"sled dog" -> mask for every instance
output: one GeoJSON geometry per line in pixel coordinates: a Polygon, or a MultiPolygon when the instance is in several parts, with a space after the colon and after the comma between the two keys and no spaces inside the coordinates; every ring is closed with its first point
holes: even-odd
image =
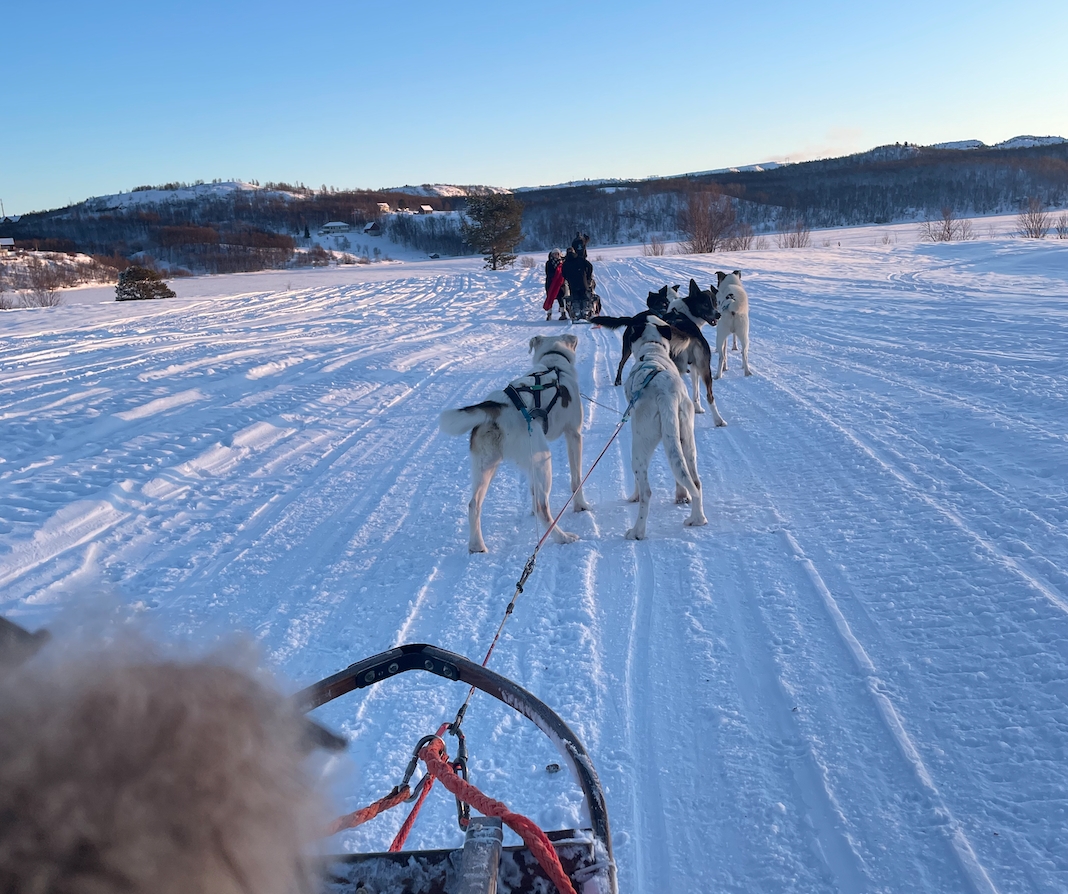
{"type": "Polygon", "coordinates": [[[694,407],[680,373],[670,355],[669,344],[674,335],[672,328],[657,318],[651,316],[632,346],[636,360],[628,376],[625,387],[628,399],[633,402],[631,421],[632,445],[632,462],[639,505],[636,524],[626,532],[626,539],[642,540],[645,536],[651,493],[648,475],[649,463],[657,445],[661,441],[676,483],[676,502],[691,502],[691,512],[684,525],[699,526],[707,523],[704,513],[701,486],[697,471],[694,429],[694,407]]]}
{"type": "MultiPolygon", "coordinates": [[[[481,528],[481,510],[486,493],[503,458],[515,463],[527,476],[530,484],[534,513],[547,530],[552,520],[549,505],[552,475],[550,442],[563,435],[566,439],[575,512],[589,509],[581,490],[582,434],[583,413],[575,361],[578,339],[573,334],[555,336],[536,336],[530,339],[529,349],[535,358],[530,372],[474,405],[444,411],[440,417],[440,427],[446,434],[459,435],[470,432],[472,495],[469,505],[469,549],[471,553],[487,551],[481,528]]],[[[552,538],[559,543],[571,543],[579,537],[558,527],[552,529],[552,538]]]]}
{"type": "Polygon", "coordinates": [[[696,413],[705,413],[700,401],[698,380],[704,383],[706,396],[716,426],[723,426],[727,424],[718,411],[713,393],[711,364],[712,350],[697,321],[715,323],[719,316],[713,289],[701,290],[695,281],[691,279],[688,294],[684,297],[677,294],[679,286],[665,286],[657,292],[649,292],[647,303],[649,309],[631,317],[596,317],[591,321],[607,328],[624,328],[622,354],[615,381],[617,385],[621,383],[623,367],[632,354],[634,341],[644,332],[646,321],[654,315],[673,328],[669,351],[682,375],[689,369],[693,382],[693,398],[696,413]]]}
{"type": "Polygon", "coordinates": [[[741,347],[741,358],[744,376],[752,375],[748,360],[749,336],[749,316],[748,297],[742,284],[740,271],[735,270],[730,275],[717,270],[718,287],[717,296],[721,317],[717,327],[717,343],[718,367],[714,378],[719,379],[727,369],[727,345],[729,337],[733,334],[741,347]]]}
{"type": "Polygon", "coordinates": [[[711,286],[708,290],[701,290],[695,280],[691,279],[688,294],[674,299],[669,306],[667,319],[671,324],[688,332],[693,337],[694,331],[697,335],[693,348],[687,356],[692,384],[692,397],[696,413],[704,413],[699,390],[699,380],[705,383],[706,395],[717,425],[725,425],[715,407],[712,392],[711,351],[709,347],[707,365],[705,359],[705,347],[708,343],[700,329],[706,323],[716,327],[721,314],[717,306],[717,289],[711,286]]]}

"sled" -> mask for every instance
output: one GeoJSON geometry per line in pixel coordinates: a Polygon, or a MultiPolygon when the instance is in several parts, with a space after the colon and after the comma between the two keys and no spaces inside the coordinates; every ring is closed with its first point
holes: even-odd
{"type": "MultiPolygon", "coordinates": [[[[363,689],[409,671],[422,671],[483,691],[527,718],[555,743],[584,797],[589,826],[582,829],[562,829],[546,833],[567,877],[578,894],[618,894],[606,804],[603,791],[588,753],[573,731],[547,705],[514,682],[455,653],[425,644],[409,644],[372,656],[314,684],[293,697],[305,713],[357,689],[363,689]]],[[[329,894],[355,894],[362,891],[391,894],[549,894],[557,889],[527,846],[502,846],[502,825],[497,817],[471,817],[466,823],[465,843],[456,849],[336,855],[325,859],[323,890],[329,894]]]]}
{"type": "MultiPolygon", "coordinates": [[[[555,862],[538,856],[527,845],[503,847],[502,821],[494,816],[475,817],[457,800],[461,828],[466,828],[463,846],[453,849],[344,854],[322,858],[319,890],[326,894],[551,894],[573,894],[564,887],[555,886],[543,865],[554,862],[560,883],[578,894],[617,894],[616,874],[604,793],[591,759],[580,740],[561,718],[535,696],[512,681],[457,654],[427,644],[409,644],[372,656],[316,683],[293,696],[293,705],[304,714],[355,690],[365,688],[412,670],[424,671],[487,693],[527,718],[555,744],[583,794],[589,827],[545,832],[541,841],[557,856],[555,862]]],[[[0,671],[28,660],[48,639],[47,631],[32,633],[0,616],[0,671]]],[[[348,742],[308,717],[305,737],[309,746],[341,751],[348,742]]],[[[466,746],[458,730],[459,759],[447,766],[451,774],[466,780],[466,746]]],[[[416,747],[416,755],[427,740],[439,740],[445,728],[444,723],[436,736],[426,736],[416,747]]],[[[393,801],[399,806],[408,790],[406,781],[400,794],[393,801]]],[[[426,776],[408,800],[424,789],[426,776]]],[[[507,813],[505,819],[513,826],[516,814],[507,813]]],[[[407,780],[416,764],[414,757],[405,776],[407,780]]],[[[453,727],[460,725],[462,709],[453,727]]]]}
{"type": "Polygon", "coordinates": [[[592,317],[601,314],[601,298],[594,293],[581,298],[566,298],[568,316],[573,323],[589,323],[592,317]]]}

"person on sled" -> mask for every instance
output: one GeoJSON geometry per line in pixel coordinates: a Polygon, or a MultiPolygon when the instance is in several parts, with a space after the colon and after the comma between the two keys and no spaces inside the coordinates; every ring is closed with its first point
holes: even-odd
{"type": "Polygon", "coordinates": [[[559,320],[567,320],[566,305],[566,297],[569,289],[563,278],[562,267],[563,260],[559,249],[553,249],[550,253],[545,266],[545,281],[546,297],[543,304],[543,308],[547,313],[546,320],[552,320],[552,310],[554,302],[559,306],[559,320]]]}
{"type": "Polygon", "coordinates": [[[577,234],[563,261],[563,275],[570,292],[570,299],[568,303],[569,315],[572,321],[577,319],[586,320],[600,312],[600,300],[594,291],[596,285],[592,266],[587,257],[586,247],[590,236],[577,234]]]}

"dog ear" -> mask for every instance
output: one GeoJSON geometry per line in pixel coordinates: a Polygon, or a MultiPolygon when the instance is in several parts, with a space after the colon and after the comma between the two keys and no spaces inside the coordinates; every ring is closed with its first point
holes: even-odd
{"type": "Polygon", "coordinates": [[[737,277],[740,282],[741,278],[741,274],[740,270],[733,270],[733,275],[737,277]]]}
{"type": "Polygon", "coordinates": [[[657,325],[656,328],[662,338],[666,341],[670,341],[672,334],[672,330],[670,326],[666,325],[657,325]]]}
{"type": "Polygon", "coordinates": [[[533,353],[538,345],[540,345],[543,338],[542,336],[535,336],[530,339],[529,344],[528,352],[533,353]]]}
{"type": "Polygon", "coordinates": [[[673,291],[678,292],[681,287],[681,285],[680,284],[676,284],[671,287],[673,291]]]}
{"type": "Polygon", "coordinates": [[[728,275],[721,271],[717,271],[716,274],[717,279],[717,283],[721,283],[726,277],[728,275]]]}
{"type": "Polygon", "coordinates": [[[689,297],[694,297],[700,294],[701,290],[695,280],[691,278],[689,285],[689,297]]]}
{"type": "Polygon", "coordinates": [[[572,334],[566,334],[560,337],[564,344],[573,352],[577,350],[579,341],[577,336],[572,334]]]}
{"type": "Polygon", "coordinates": [[[710,284],[709,290],[711,294],[714,303],[716,301],[718,290],[717,286],[710,284]]]}

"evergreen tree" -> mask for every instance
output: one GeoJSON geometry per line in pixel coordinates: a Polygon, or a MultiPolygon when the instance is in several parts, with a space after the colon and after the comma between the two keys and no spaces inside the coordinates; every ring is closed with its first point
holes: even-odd
{"type": "Polygon", "coordinates": [[[495,270],[512,265],[516,258],[515,250],[522,238],[521,230],[523,205],[513,194],[493,194],[485,196],[473,196],[468,198],[462,225],[462,234],[465,242],[485,257],[485,267],[495,270]]]}
{"type": "Polygon", "coordinates": [[[128,268],[120,273],[116,290],[116,301],[167,298],[174,298],[176,293],[166,285],[160,274],[147,268],[135,265],[128,268]]]}

